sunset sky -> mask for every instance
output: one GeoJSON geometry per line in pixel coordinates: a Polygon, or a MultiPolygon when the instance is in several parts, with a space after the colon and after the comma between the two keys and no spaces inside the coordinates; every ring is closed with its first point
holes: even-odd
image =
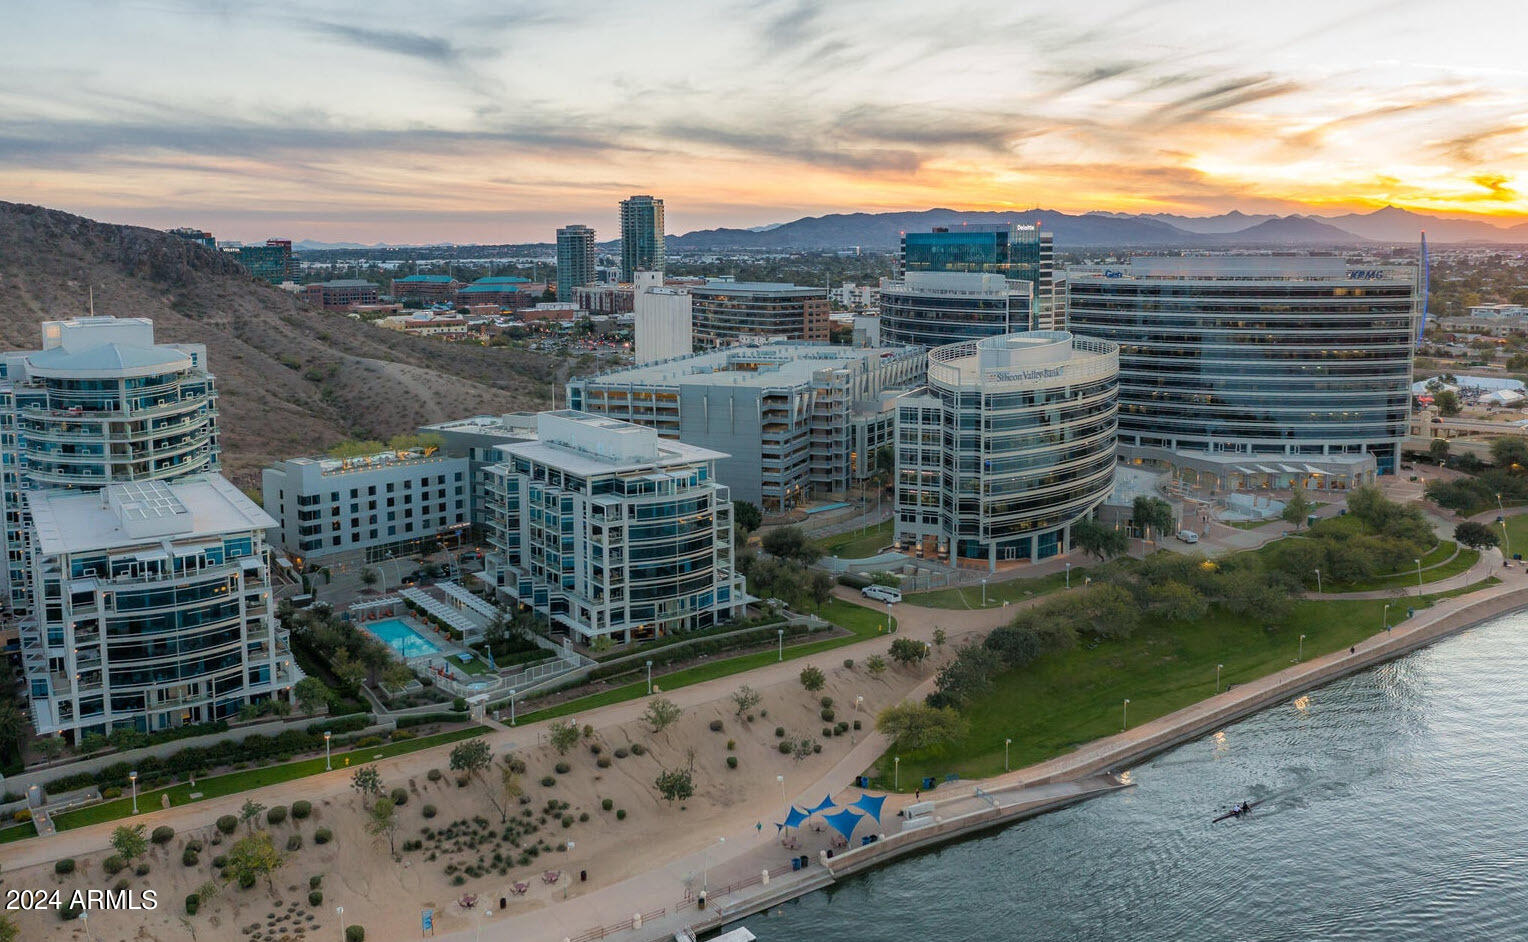
{"type": "Polygon", "coordinates": [[[222,239],[305,238],[339,241],[551,241],[555,226],[580,221],[613,239],[618,199],[648,192],[666,199],[669,231],[765,224],[829,212],[931,208],[1095,210],[1211,214],[1223,211],[1340,213],[1392,204],[1425,211],[1528,219],[1528,2],[1191,1],[1187,2],[641,2],[327,3],[148,0],[121,4],[25,0],[6,6],[6,56],[0,60],[0,199],[39,203],[110,221],[209,228],[222,239]]]}

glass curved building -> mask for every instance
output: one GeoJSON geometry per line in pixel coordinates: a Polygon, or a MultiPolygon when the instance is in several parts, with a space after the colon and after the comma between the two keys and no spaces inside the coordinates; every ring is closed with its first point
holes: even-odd
{"type": "Polygon", "coordinates": [[[1122,267],[1070,269],[1067,274],[1069,321],[1076,332],[1120,345],[1120,441],[1122,456],[1170,464],[1185,482],[1219,490],[1291,486],[1347,488],[1395,471],[1408,422],[1416,309],[1416,270],[1408,267],[1358,267],[1339,257],[1251,257],[1137,258],[1122,267]]]}
{"type": "Polygon", "coordinates": [[[955,272],[929,272],[909,271],[900,281],[882,281],[880,292],[880,341],[886,345],[918,345],[929,349],[957,342],[1030,330],[1034,325],[1032,314],[1034,286],[1023,280],[1008,280],[1002,274],[955,272]]]}
{"type": "Polygon", "coordinates": [[[1002,562],[1043,559],[1069,550],[1071,525],[1090,514],[1110,493],[1114,479],[1119,353],[1117,345],[1057,331],[1024,332],[943,346],[928,353],[928,385],[899,401],[897,420],[897,541],[928,556],[951,557],[957,562],[981,562],[993,570],[1002,562]]]}

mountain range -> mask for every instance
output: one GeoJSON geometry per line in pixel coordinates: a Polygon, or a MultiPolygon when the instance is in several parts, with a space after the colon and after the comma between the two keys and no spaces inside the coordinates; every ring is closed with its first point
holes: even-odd
{"type": "Polygon", "coordinates": [[[1425,229],[1432,243],[1473,242],[1528,245],[1528,222],[1505,229],[1482,221],[1446,219],[1388,206],[1370,213],[1334,216],[1247,214],[1236,211],[1206,218],[1163,214],[1086,213],[1078,215],[1038,209],[1015,212],[967,212],[942,208],[911,212],[835,214],[804,218],[770,227],[709,229],[668,236],[667,245],[671,251],[706,251],[724,249],[836,250],[849,248],[894,249],[902,232],[965,224],[1040,223],[1062,248],[1089,246],[1139,248],[1355,246],[1370,242],[1415,243],[1425,229]]]}

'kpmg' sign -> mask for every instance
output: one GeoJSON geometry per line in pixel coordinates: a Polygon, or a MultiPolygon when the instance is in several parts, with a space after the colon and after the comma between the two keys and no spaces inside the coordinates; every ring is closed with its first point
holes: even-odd
{"type": "Polygon", "coordinates": [[[1350,280],[1379,280],[1387,278],[1387,274],[1384,270],[1374,269],[1356,269],[1347,271],[1347,278],[1350,280]]]}

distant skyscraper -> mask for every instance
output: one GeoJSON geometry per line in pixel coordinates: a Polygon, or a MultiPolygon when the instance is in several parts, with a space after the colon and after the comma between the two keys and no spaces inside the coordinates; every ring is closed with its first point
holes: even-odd
{"type": "Polygon", "coordinates": [[[631,282],[637,270],[663,271],[665,258],[664,202],[649,195],[635,195],[620,202],[621,240],[621,282],[631,282]]]}
{"type": "Polygon", "coordinates": [[[562,301],[572,301],[573,288],[591,285],[596,282],[596,250],[594,230],[587,226],[576,224],[557,229],[557,300],[562,301]]]}

